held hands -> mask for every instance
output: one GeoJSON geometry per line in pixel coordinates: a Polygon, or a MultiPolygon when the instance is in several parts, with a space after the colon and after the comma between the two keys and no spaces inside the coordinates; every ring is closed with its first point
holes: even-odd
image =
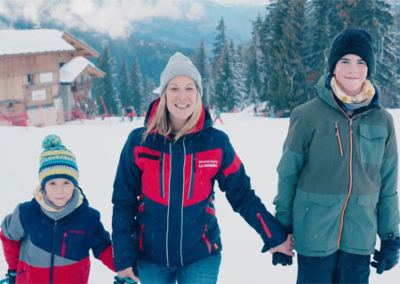
{"type": "Polygon", "coordinates": [[[16,278],[16,270],[8,270],[8,274],[7,272],[6,277],[7,279],[9,284],[15,284],[16,278]]]}
{"type": "Polygon", "coordinates": [[[275,265],[280,264],[284,266],[293,264],[292,263],[292,257],[296,254],[292,251],[294,248],[293,235],[289,234],[287,239],[285,242],[278,246],[270,249],[270,251],[273,255],[272,256],[272,261],[273,265],[275,265]]]}
{"type": "Polygon", "coordinates": [[[382,242],[380,251],[375,250],[373,258],[375,262],[371,262],[371,266],[375,267],[378,274],[382,274],[385,270],[389,270],[395,266],[399,261],[400,238],[398,237],[396,238],[387,240],[382,242]]]}
{"type": "Polygon", "coordinates": [[[117,272],[117,276],[114,277],[115,281],[114,280],[114,284],[119,284],[128,283],[130,284],[139,283],[139,278],[134,274],[133,269],[132,267],[129,267],[125,269],[117,272]]]}

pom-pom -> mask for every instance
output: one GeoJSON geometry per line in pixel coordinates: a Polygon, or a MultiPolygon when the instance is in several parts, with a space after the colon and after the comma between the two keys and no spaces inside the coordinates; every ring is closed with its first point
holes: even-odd
{"type": "Polygon", "coordinates": [[[53,148],[62,147],[62,142],[60,137],[54,134],[53,134],[46,136],[43,141],[42,145],[44,149],[45,150],[49,150],[53,148]]]}

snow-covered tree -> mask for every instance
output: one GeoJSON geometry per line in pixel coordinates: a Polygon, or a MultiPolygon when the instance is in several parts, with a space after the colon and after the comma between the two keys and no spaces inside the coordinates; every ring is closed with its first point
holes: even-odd
{"type": "Polygon", "coordinates": [[[119,96],[121,101],[122,107],[124,107],[132,105],[132,99],[130,89],[130,80],[128,71],[125,58],[123,58],[122,61],[119,73],[119,96]]]}
{"type": "Polygon", "coordinates": [[[140,69],[140,67],[137,61],[136,57],[134,57],[132,63],[130,71],[130,86],[132,97],[132,104],[135,109],[140,109],[142,108],[143,98],[143,90],[142,75],[140,69]]]}
{"type": "Polygon", "coordinates": [[[99,78],[94,80],[94,92],[96,99],[96,101],[100,114],[105,114],[105,110],[101,101],[101,96],[103,99],[105,104],[108,111],[110,115],[119,113],[120,109],[121,109],[117,91],[114,84],[115,79],[114,70],[115,66],[115,62],[111,56],[109,50],[108,46],[104,46],[103,52],[98,59],[97,64],[98,68],[104,72],[105,74],[104,78],[99,78]]]}

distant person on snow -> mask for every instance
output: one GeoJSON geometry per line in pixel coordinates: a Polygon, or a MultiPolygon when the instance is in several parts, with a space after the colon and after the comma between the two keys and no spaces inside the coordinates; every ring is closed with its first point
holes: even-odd
{"type": "Polygon", "coordinates": [[[40,156],[39,180],[40,184],[34,191],[34,198],[30,201],[18,205],[12,214],[6,216],[1,225],[0,237],[3,245],[4,253],[8,266],[8,272],[7,276],[9,283],[88,283],[90,263],[89,249],[92,249],[94,256],[99,259],[107,266],[114,271],[111,241],[109,233],[105,231],[101,222],[99,212],[89,207],[88,202],[78,184],[79,173],[74,154],[62,145],[60,137],[54,135],[48,135],[43,142],[43,151],[40,156]]]}
{"type": "Polygon", "coordinates": [[[144,283],[216,283],[221,260],[221,248],[220,231],[215,214],[213,185],[216,180],[232,206],[260,235],[264,243],[262,251],[279,252],[293,256],[292,241],[282,227],[268,211],[252,189],[243,165],[232,147],[226,134],[212,127],[212,122],[209,112],[201,102],[202,88],[200,74],[189,58],[180,53],[175,53],[169,60],[161,75],[161,97],[151,103],[145,121],[145,126],[132,131],[123,147],[116,175],[112,200],[113,204],[113,227],[112,236],[116,268],[119,277],[132,279],[144,283]]]}
{"type": "Polygon", "coordinates": [[[214,111],[215,119],[214,117],[213,124],[215,124],[218,119],[222,125],[223,123],[223,121],[221,117],[221,113],[219,108],[216,104],[214,111]]]}
{"type": "MultiPolygon", "coordinates": [[[[329,58],[329,73],[321,78],[316,86],[316,98],[294,109],[291,116],[289,130],[283,149],[283,154],[277,169],[279,176],[278,193],[274,201],[276,208],[276,217],[282,225],[286,226],[288,232],[294,234],[295,248],[298,253],[298,276],[297,283],[368,283],[370,272],[370,257],[372,253],[374,260],[371,264],[379,274],[394,267],[399,262],[399,210],[397,189],[398,159],[395,131],[392,116],[380,105],[378,90],[369,79],[374,69],[374,54],[370,35],[362,29],[347,29],[336,36],[331,46],[329,58]],[[380,249],[375,251],[377,233],[381,240],[380,249]]],[[[276,252],[273,256],[273,263],[291,264],[290,257],[276,252]]]]}

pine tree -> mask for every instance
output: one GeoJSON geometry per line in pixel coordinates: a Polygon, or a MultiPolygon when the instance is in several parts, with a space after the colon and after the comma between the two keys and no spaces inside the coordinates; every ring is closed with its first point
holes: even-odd
{"type": "Polygon", "coordinates": [[[126,107],[132,105],[132,99],[130,89],[130,80],[128,71],[125,58],[123,58],[122,61],[119,73],[119,90],[120,96],[119,96],[121,101],[122,107],[126,107]]]}
{"type": "Polygon", "coordinates": [[[306,95],[306,87],[304,59],[304,51],[305,43],[304,38],[305,16],[305,8],[306,0],[292,0],[288,11],[289,17],[284,18],[286,22],[284,32],[288,56],[288,60],[284,66],[284,69],[288,76],[289,86],[287,93],[288,97],[284,107],[290,110],[299,105],[305,102],[308,98],[306,95]]]}
{"type": "Polygon", "coordinates": [[[217,80],[216,81],[215,89],[216,97],[216,102],[221,110],[232,111],[236,104],[233,82],[232,60],[228,44],[227,46],[226,44],[220,56],[221,58],[221,62],[217,80]]]}
{"type": "Polygon", "coordinates": [[[317,81],[327,70],[327,55],[330,43],[329,32],[329,24],[328,19],[329,15],[333,9],[330,4],[328,6],[326,0],[314,0],[306,4],[306,25],[304,35],[306,44],[305,47],[305,55],[304,59],[305,69],[305,74],[307,78],[307,93],[311,93],[313,87],[317,81]]]}
{"type": "Polygon", "coordinates": [[[199,71],[200,75],[201,73],[202,81],[203,94],[202,99],[203,101],[206,106],[210,106],[212,93],[211,79],[210,68],[208,60],[206,53],[204,41],[202,40],[196,52],[195,58],[194,58],[193,62],[199,71]]]}
{"type": "Polygon", "coordinates": [[[132,97],[132,104],[135,109],[140,109],[142,108],[143,98],[143,90],[142,75],[140,69],[140,67],[137,61],[136,57],[134,57],[132,63],[130,74],[130,80],[131,86],[130,86],[132,97]]]}
{"type": "Polygon", "coordinates": [[[216,29],[217,29],[218,33],[214,41],[213,55],[212,66],[212,73],[214,78],[218,78],[218,73],[221,68],[221,66],[223,54],[225,47],[228,43],[227,44],[227,39],[225,34],[226,28],[223,17],[221,19],[218,25],[216,29]]]}
{"type": "Polygon", "coordinates": [[[225,45],[227,41],[225,34],[226,27],[224,22],[224,18],[222,17],[219,22],[218,26],[217,27],[218,34],[215,39],[214,44],[213,52],[214,56],[214,59],[218,59],[221,55],[225,45]]]}
{"type": "Polygon", "coordinates": [[[155,83],[153,79],[148,77],[147,76],[144,80],[143,85],[143,109],[146,110],[152,101],[157,98],[157,95],[153,93],[153,91],[155,88],[155,83]]]}
{"type": "Polygon", "coordinates": [[[114,84],[114,73],[115,63],[110,55],[108,46],[104,46],[103,52],[100,56],[97,63],[98,68],[104,72],[105,74],[104,78],[94,80],[94,92],[96,99],[97,105],[99,109],[99,114],[105,114],[105,110],[101,101],[101,96],[103,99],[109,114],[117,114],[121,108],[119,106],[120,104],[114,84]]]}
{"type": "Polygon", "coordinates": [[[233,85],[235,101],[235,107],[240,108],[248,105],[251,103],[251,99],[247,92],[246,81],[246,69],[245,65],[243,61],[242,50],[241,46],[239,45],[236,51],[232,48],[233,58],[232,56],[233,66],[232,74],[233,76],[233,85]]]}
{"type": "Polygon", "coordinates": [[[257,18],[252,24],[252,39],[249,47],[245,53],[244,60],[245,64],[247,67],[247,75],[246,84],[249,102],[255,104],[260,100],[260,96],[263,91],[263,79],[265,76],[263,69],[262,63],[264,59],[260,47],[261,44],[260,39],[260,35],[262,24],[262,20],[259,14],[257,18]]]}

